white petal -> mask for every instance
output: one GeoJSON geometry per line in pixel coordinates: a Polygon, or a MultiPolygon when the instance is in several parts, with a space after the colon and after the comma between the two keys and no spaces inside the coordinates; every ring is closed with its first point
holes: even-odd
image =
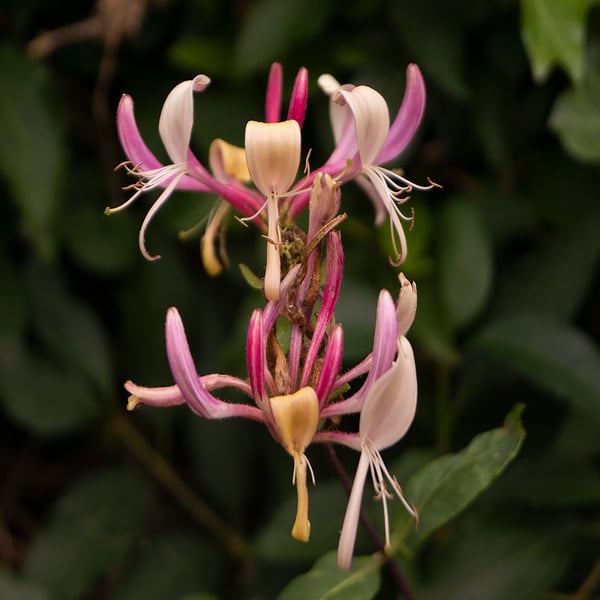
{"type": "Polygon", "coordinates": [[[377,450],[381,450],[394,444],[405,435],[413,420],[416,411],[417,395],[417,382],[415,362],[411,345],[405,337],[400,337],[398,344],[398,356],[393,366],[375,382],[368,393],[361,411],[359,430],[361,441],[369,440],[377,450]]]}
{"type": "Polygon", "coordinates": [[[159,121],[159,133],[167,152],[173,163],[185,163],[191,136],[193,121],[193,91],[201,92],[210,84],[210,79],[203,75],[198,75],[192,80],[185,81],[177,85],[169,94],[164,102],[159,121]]]}
{"type": "Polygon", "coordinates": [[[267,197],[272,194],[281,195],[288,191],[296,178],[300,161],[301,143],[300,127],[294,119],[282,122],[266,123],[254,121],[249,121],[246,126],[245,139],[246,158],[248,169],[257,188],[267,197]]]}
{"type": "Polygon", "coordinates": [[[385,143],[389,129],[389,114],[387,105],[384,98],[375,90],[367,86],[358,86],[349,91],[341,88],[334,97],[335,102],[343,106],[347,105],[354,117],[358,148],[362,165],[368,165],[373,164],[377,155],[385,143]]]}
{"type": "Polygon", "coordinates": [[[358,525],[362,498],[366,477],[369,466],[369,457],[365,452],[361,452],[360,458],[349,499],[346,510],[337,551],[337,563],[340,568],[345,570],[349,570],[351,565],[358,525]]]}

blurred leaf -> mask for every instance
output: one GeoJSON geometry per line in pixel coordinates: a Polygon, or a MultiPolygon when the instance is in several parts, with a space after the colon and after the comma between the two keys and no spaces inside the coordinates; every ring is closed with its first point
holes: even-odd
{"type": "Polygon", "coordinates": [[[459,327],[464,325],[476,317],[483,307],[489,294],[493,276],[492,253],[489,235],[478,208],[474,203],[462,198],[453,198],[445,203],[440,218],[439,262],[441,293],[452,323],[459,327]]]}
{"type": "Polygon", "coordinates": [[[500,529],[496,523],[469,523],[470,527],[462,527],[442,551],[429,558],[436,569],[417,591],[418,600],[436,600],[440,598],[456,598],[462,600],[507,600],[528,600],[541,597],[542,592],[548,592],[560,576],[565,566],[568,550],[562,533],[539,531],[525,527],[504,526],[500,529]]]}
{"type": "Polygon", "coordinates": [[[440,295],[437,291],[436,283],[430,278],[418,281],[418,308],[414,323],[411,328],[409,336],[413,336],[425,350],[443,364],[450,365],[455,364],[459,358],[458,351],[454,348],[450,329],[444,321],[442,317],[443,310],[441,306],[440,295]]]}
{"type": "Polygon", "coordinates": [[[214,548],[199,537],[198,533],[189,531],[177,531],[144,540],[137,550],[138,556],[133,564],[127,569],[124,580],[115,586],[111,593],[111,600],[145,600],[149,598],[206,598],[210,596],[194,593],[199,590],[216,587],[220,574],[222,558],[214,548]]]}
{"type": "Polygon", "coordinates": [[[24,572],[27,577],[47,587],[51,591],[53,600],[59,600],[84,597],[84,593],[96,580],[118,564],[137,541],[149,505],[150,489],[138,471],[127,468],[115,468],[93,473],[75,483],[57,502],[44,529],[35,537],[24,566],[24,572]]]}
{"type": "Polygon", "coordinates": [[[0,397],[7,413],[20,424],[39,434],[50,435],[64,434],[87,425],[98,413],[98,405],[87,381],[82,376],[67,365],[57,365],[44,356],[37,356],[28,349],[23,348],[20,341],[5,337],[0,339],[0,397]]]}
{"type": "Polygon", "coordinates": [[[112,380],[112,364],[105,332],[94,312],[68,289],[60,273],[55,269],[40,263],[33,262],[28,273],[29,290],[32,300],[33,317],[39,334],[58,356],[69,365],[79,369],[88,376],[101,390],[109,391],[112,380]]]}
{"type": "Polygon", "coordinates": [[[235,65],[238,72],[245,74],[260,68],[267,68],[271,62],[282,59],[296,42],[321,30],[333,6],[332,0],[297,0],[293,2],[281,2],[277,0],[259,0],[252,4],[249,13],[243,22],[235,50],[235,65]]]}
{"type": "Polygon", "coordinates": [[[6,255],[3,252],[0,256],[0,280],[2,283],[2,291],[0,294],[0,335],[9,334],[20,334],[23,330],[26,324],[26,312],[28,308],[25,298],[24,288],[22,279],[18,273],[15,265],[9,261],[6,255]]]}
{"type": "Polygon", "coordinates": [[[480,335],[476,341],[477,346],[515,370],[548,390],[571,401],[578,410],[600,420],[600,353],[594,343],[582,332],[559,321],[554,317],[541,314],[528,313],[505,316],[491,323],[480,335]]]}
{"type": "Polygon", "coordinates": [[[600,257],[600,237],[598,233],[600,226],[600,210],[595,210],[582,219],[569,223],[569,227],[555,232],[553,237],[548,236],[540,246],[529,251],[515,267],[505,272],[503,277],[499,279],[498,290],[494,300],[499,310],[505,313],[519,311],[543,312],[554,315],[561,320],[568,320],[573,317],[581,305],[596,276],[596,270],[600,257]],[[576,269],[571,267],[577,265],[576,269]]]}
{"type": "Polygon", "coordinates": [[[583,56],[585,32],[585,16],[590,0],[521,0],[521,35],[530,60],[533,75],[538,83],[544,82],[552,68],[558,66],[563,67],[574,82],[580,80],[583,74],[583,56]]]}
{"type": "Polygon", "coordinates": [[[46,258],[54,253],[55,238],[54,219],[59,205],[65,155],[62,135],[55,112],[48,102],[45,78],[40,66],[7,46],[0,48],[0,127],[2,142],[0,146],[0,169],[12,188],[13,198],[20,213],[29,237],[40,254],[46,258]]]}
{"type": "Polygon", "coordinates": [[[575,158],[583,162],[600,163],[600,48],[595,44],[589,54],[584,79],[558,96],[550,115],[549,122],[550,128],[556,132],[566,150],[575,158]]]}
{"type": "Polygon", "coordinates": [[[419,521],[418,530],[414,531],[414,521],[407,513],[401,514],[395,537],[402,539],[412,531],[409,538],[404,542],[414,546],[420,544],[430,534],[463,510],[480,494],[492,484],[518,453],[525,437],[525,433],[520,418],[523,406],[518,404],[507,416],[503,427],[477,435],[465,449],[458,453],[441,456],[430,463],[413,476],[405,487],[405,495],[409,502],[415,505],[419,513],[419,521]]]}
{"type": "Polygon", "coordinates": [[[392,3],[391,17],[397,31],[408,48],[413,61],[420,65],[427,78],[435,80],[437,84],[450,94],[456,97],[463,98],[469,93],[463,73],[465,58],[464,34],[461,30],[460,12],[453,9],[450,4],[437,2],[433,0],[412,0],[399,3],[392,3]]]}
{"type": "Polygon", "coordinates": [[[50,598],[46,591],[35,584],[18,577],[0,565],[0,597],[3,600],[49,600],[50,598]]]}
{"type": "MultiPolygon", "coordinates": [[[[123,270],[132,265],[133,261],[140,255],[134,233],[140,226],[134,212],[125,211],[107,218],[103,213],[106,197],[99,194],[95,199],[90,192],[83,202],[79,197],[76,203],[68,208],[68,213],[64,217],[63,222],[65,243],[70,254],[83,268],[103,274],[109,274],[123,270]]],[[[80,186],[90,186],[90,182],[98,180],[88,169],[83,176],[79,174],[82,180],[80,186]]],[[[98,186],[104,186],[103,181],[98,181],[98,186]]],[[[100,193],[105,191],[100,187],[100,193]]]]}
{"type": "Polygon", "coordinates": [[[330,552],[318,560],[309,572],[294,579],[278,596],[278,600],[304,600],[308,598],[312,600],[368,600],[375,597],[380,585],[380,569],[382,562],[381,557],[357,557],[353,559],[352,569],[348,572],[339,569],[336,563],[336,552],[330,552]]]}
{"type": "Polygon", "coordinates": [[[230,40],[222,36],[218,37],[210,37],[205,34],[200,37],[184,37],[176,40],[169,49],[169,59],[175,66],[183,71],[195,73],[210,73],[210,77],[230,75],[231,66],[231,58],[232,44],[230,40]]]}

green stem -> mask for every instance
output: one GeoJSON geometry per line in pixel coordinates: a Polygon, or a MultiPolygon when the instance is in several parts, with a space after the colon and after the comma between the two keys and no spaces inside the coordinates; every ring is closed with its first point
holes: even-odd
{"type": "Polygon", "coordinates": [[[248,545],[244,538],[234,530],[201,499],[194,492],[178,475],[173,468],[148,442],[125,416],[117,413],[113,418],[110,425],[110,429],[116,436],[140,461],[147,470],[196,521],[201,525],[235,558],[240,558],[247,553],[248,545]]]}

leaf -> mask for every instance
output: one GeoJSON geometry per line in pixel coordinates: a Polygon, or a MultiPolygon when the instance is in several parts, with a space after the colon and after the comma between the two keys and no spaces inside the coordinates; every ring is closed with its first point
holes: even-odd
{"type": "Polygon", "coordinates": [[[595,44],[589,54],[585,72],[585,78],[576,85],[562,93],[557,99],[552,109],[549,120],[549,126],[559,137],[566,150],[575,158],[583,162],[599,164],[600,157],[600,48],[595,44]]]}
{"type": "Polygon", "coordinates": [[[431,564],[435,565],[433,572],[415,593],[420,600],[433,600],[450,597],[465,600],[506,600],[528,600],[541,597],[541,592],[549,592],[564,570],[572,543],[559,531],[538,531],[526,525],[517,528],[513,525],[499,527],[497,523],[479,521],[463,524],[451,539],[446,541],[442,550],[429,557],[431,564]]]}
{"type": "Polygon", "coordinates": [[[494,302],[503,313],[519,311],[543,312],[554,315],[561,320],[570,320],[580,308],[587,292],[593,283],[600,254],[600,237],[597,230],[600,225],[600,210],[596,209],[581,219],[570,223],[570,227],[556,232],[553,237],[548,236],[540,246],[527,253],[498,283],[498,291],[494,296],[494,302]],[[576,264],[577,269],[571,268],[576,264]]]}
{"type": "Polygon", "coordinates": [[[44,590],[35,584],[18,577],[0,565],[0,597],[4,600],[49,600],[49,597],[44,590]]]}
{"type": "Polygon", "coordinates": [[[0,48],[0,126],[3,141],[0,145],[0,170],[11,186],[12,198],[20,213],[28,235],[39,253],[46,258],[53,254],[55,243],[55,218],[59,205],[65,159],[64,144],[58,121],[48,101],[45,77],[39,64],[32,62],[11,48],[5,46],[0,48]]]}
{"type": "Polygon", "coordinates": [[[583,74],[583,59],[585,32],[585,15],[590,0],[521,0],[521,34],[529,59],[534,78],[539,83],[544,82],[554,66],[559,66],[566,70],[572,81],[579,81],[583,74]]]}
{"type": "Polygon", "coordinates": [[[504,426],[481,434],[475,437],[469,445],[459,453],[445,455],[435,459],[412,477],[405,488],[405,496],[410,503],[415,505],[419,514],[418,530],[414,531],[414,521],[408,514],[401,513],[395,538],[399,541],[404,539],[411,531],[409,538],[403,541],[412,546],[420,544],[434,531],[463,510],[480,494],[492,484],[518,453],[526,435],[520,420],[523,405],[516,405],[506,418],[504,426]]]}
{"type": "Polygon", "coordinates": [[[490,292],[493,271],[491,245],[488,233],[478,208],[474,203],[462,198],[454,198],[446,203],[441,215],[439,255],[440,281],[442,296],[451,320],[457,327],[463,326],[476,317],[483,307],[490,292]]]}
{"type": "Polygon", "coordinates": [[[293,2],[281,2],[277,0],[260,0],[253,4],[243,23],[235,50],[235,63],[237,71],[244,74],[266,67],[273,61],[282,59],[297,41],[319,31],[328,16],[333,4],[330,0],[297,0],[293,2]]]}
{"type": "Polygon", "coordinates": [[[28,273],[29,290],[32,300],[33,317],[39,334],[58,356],[70,366],[79,369],[95,383],[101,390],[109,391],[112,380],[112,365],[106,335],[97,317],[89,306],[71,292],[63,280],[60,272],[48,266],[33,262],[28,273]]]}
{"type": "Polygon", "coordinates": [[[294,579],[278,596],[278,600],[304,600],[308,598],[316,600],[368,600],[375,597],[380,585],[380,568],[383,560],[379,556],[354,558],[351,572],[340,570],[336,563],[336,552],[330,552],[318,560],[309,572],[294,579]]]}
{"type": "Polygon", "coordinates": [[[194,593],[199,590],[214,588],[218,583],[223,559],[215,549],[195,533],[190,531],[175,531],[157,536],[151,536],[135,550],[137,555],[133,563],[126,571],[124,581],[117,584],[111,592],[111,600],[145,600],[149,598],[206,598],[210,596],[194,593]]]}
{"type": "Polygon", "coordinates": [[[9,337],[0,337],[0,397],[6,411],[14,420],[36,433],[46,435],[56,435],[77,430],[89,424],[98,414],[98,405],[89,383],[82,375],[67,365],[58,365],[50,361],[46,356],[36,355],[31,349],[23,347],[20,341],[9,337]]]}
{"type": "Polygon", "coordinates": [[[493,322],[480,334],[475,342],[477,346],[516,371],[551,392],[572,402],[577,409],[590,416],[600,420],[600,352],[590,338],[583,332],[548,315],[531,313],[510,314],[493,322]]]}
{"type": "Polygon", "coordinates": [[[442,89],[457,98],[466,98],[469,90],[464,76],[465,60],[465,42],[466,36],[460,18],[460,11],[455,11],[446,4],[430,0],[414,0],[400,3],[392,3],[390,16],[396,30],[406,45],[410,54],[430,79],[435,81],[442,89]],[[440,56],[444,57],[443,61],[438,60],[440,56]]]}
{"type": "Polygon", "coordinates": [[[84,597],[84,593],[98,578],[117,565],[137,541],[149,505],[150,489],[138,471],[127,468],[114,468],[93,473],[75,483],[58,501],[54,507],[47,524],[34,540],[24,566],[24,574],[30,579],[42,585],[50,591],[53,599],[58,600],[84,597]]]}

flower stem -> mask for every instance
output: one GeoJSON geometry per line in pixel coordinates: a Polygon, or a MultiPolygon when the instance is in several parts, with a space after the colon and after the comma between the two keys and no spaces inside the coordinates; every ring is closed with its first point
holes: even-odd
{"type": "Polygon", "coordinates": [[[248,545],[244,538],[220,518],[179,476],[172,467],[148,442],[125,416],[117,413],[110,422],[110,430],[140,461],[157,482],[165,488],[178,503],[224,547],[231,556],[239,558],[247,553],[248,545]]]}
{"type": "MultiPolygon", "coordinates": [[[[379,534],[367,514],[361,507],[359,519],[367,534],[377,549],[386,559],[386,563],[391,576],[395,583],[397,588],[406,600],[414,600],[414,596],[395,556],[387,552],[385,548],[385,542],[379,534]]],[[[332,444],[326,444],[327,451],[331,462],[343,486],[349,495],[352,488],[352,483],[332,444]]]]}

